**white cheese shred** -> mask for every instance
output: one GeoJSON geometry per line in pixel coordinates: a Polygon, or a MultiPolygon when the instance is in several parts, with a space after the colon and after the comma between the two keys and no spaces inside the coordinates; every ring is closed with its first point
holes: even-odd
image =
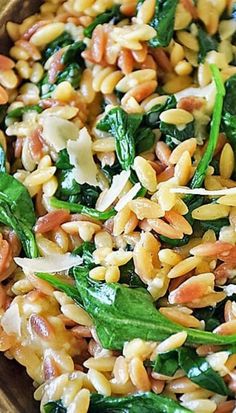
{"type": "Polygon", "coordinates": [[[232,195],[236,194],[236,187],[234,188],[227,188],[219,190],[207,190],[203,188],[189,189],[191,188],[183,187],[175,187],[177,188],[172,188],[171,187],[170,192],[180,194],[198,195],[207,196],[217,196],[232,195]]]}
{"type": "Polygon", "coordinates": [[[30,272],[52,272],[54,273],[68,270],[69,269],[74,266],[82,264],[82,259],[78,256],[74,256],[69,253],[65,254],[54,254],[50,256],[45,257],[31,258],[25,258],[15,257],[14,260],[17,265],[30,272]]]}
{"type": "Polygon", "coordinates": [[[96,205],[96,209],[100,211],[101,212],[105,211],[108,207],[110,207],[119,195],[124,188],[128,181],[130,176],[130,171],[122,171],[119,175],[115,175],[112,182],[111,187],[102,193],[101,194],[98,199],[96,205]]]}
{"type": "Polygon", "coordinates": [[[119,211],[126,206],[125,205],[129,202],[134,198],[141,188],[141,184],[140,183],[136,183],[123,197],[119,200],[115,206],[115,210],[118,211],[119,211]]]}

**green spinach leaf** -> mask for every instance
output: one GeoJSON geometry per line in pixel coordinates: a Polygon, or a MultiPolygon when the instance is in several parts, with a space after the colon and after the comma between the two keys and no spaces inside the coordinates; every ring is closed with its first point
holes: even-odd
{"type": "Polygon", "coordinates": [[[96,332],[103,347],[109,349],[117,350],[122,349],[125,341],[130,341],[136,338],[140,338],[144,340],[162,341],[172,334],[185,330],[188,334],[187,338],[187,342],[194,345],[202,343],[225,345],[235,343],[236,335],[228,336],[223,336],[199,330],[185,328],[172,322],[162,315],[154,306],[151,295],[144,288],[130,288],[122,284],[115,283],[107,284],[96,282],[85,277],[85,273],[78,272],[76,266],[73,271],[78,291],[83,302],[83,306],[93,319],[96,327],[96,332]]]}
{"type": "Polygon", "coordinates": [[[66,413],[67,411],[68,410],[64,407],[63,406],[61,401],[51,401],[47,403],[43,406],[44,412],[45,413],[66,413]]]}
{"type": "Polygon", "coordinates": [[[74,167],[70,164],[69,155],[67,149],[63,149],[59,151],[57,160],[56,161],[56,165],[57,169],[65,170],[66,169],[71,169],[74,167]]]}
{"type": "Polygon", "coordinates": [[[165,103],[156,105],[151,108],[145,115],[144,113],[144,117],[143,121],[144,125],[151,127],[152,129],[157,128],[159,128],[160,122],[160,114],[164,111],[170,109],[175,108],[177,103],[176,99],[174,95],[168,97],[165,103]]]}
{"type": "Polygon", "coordinates": [[[175,126],[161,121],[160,124],[160,129],[162,133],[162,138],[167,144],[171,149],[173,149],[182,142],[190,138],[194,137],[195,133],[194,128],[194,122],[191,122],[186,125],[184,129],[181,129],[175,126]]]}
{"type": "Polygon", "coordinates": [[[73,43],[74,42],[73,39],[69,33],[65,31],[58,37],[53,41],[47,45],[43,52],[43,61],[44,61],[48,60],[51,56],[62,48],[63,48],[73,43]]]}
{"type": "Polygon", "coordinates": [[[215,37],[214,36],[210,36],[201,26],[198,26],[198,33],[199,49],[199,53],[198,58],[199,62],[204,62],[207,54],[209,51],[216,50],[217,52],[218,48],[218,43],[215,37]]]}
{"type": "Polygon", "coordinates": [[[130,260],[128,263],[120,267],[119,266],[120,272],[120,282],[124,284],[126,284],[133,288],[141,287],[145,288],[145,284],[141,281],[140,277],[136,274],[134,266],[133,260],[130,260]]]}
{"type": "Polygon", "coordinates": [[[215,220],[211,220],[199,221],[197,225],[201,224],[200,225],[205,231],[209,229],[212,229],[216,234],[218,236],[221,229],[225,226],[229,226],[229,220],[226,218],[222,218],[215,220]]]}
{"type": "Polygon", "coordinates": [[[69,282],[71,280],[68,280],[68,282],[61,277],[47,273],[36,273],[37,277],[47,282],[53,286],[55,288],[63,292],[69,297],[73,299],[76,303],[80,304],[83,302],[82,301],[79,294],[77,289],[74,285],[69,282]]]}
{"type": "Polygon", "coordinates": [[[84,30],[84,36],[90,38],[92,37],[92,34],[97,25],[107,23],[111,21],[111,20],[115,20],[117,23],[120,19],[121,21],[122,16],[120,12],[120,5],[115,5],[115,6],[108,10],[107,10],[103,13],[102,13],[95,17],[95,18],[92,23],[87,26],[84,30]]]}
{"type": "Polygon", "coordinates": [[[225,395],[229,395],[230,393],[223,379],[220,374],[213,370],[208,362],[204,357],[200,357],[196,354],[195,350],[188,348],[182,348],[178,351],[179,355],[179,363],[180,367],[184,370],[190,380],[201,387],[211,391],[218,394],[225,395]]]}
{"type": "MultiPolygon", "coordinates": [[[[156,31],[156,36],[149,41],[150,46],[155,48],[158,47],[167,47],[169,44],[173,36],[176,8],[179,0],[156,0],[155,13],[153,19],[148,24],[153,27],[156,31]]],[[[138,8],[142,4],[144,0],[141,0],[138,4],[138,8]]]]}
{"type": "Polygon", "coordinates": [[[135,149],[136,155],[149,150],[153,147],[155,140],[155,136],[151,129],[149,128],[140,128],[138,131],[138,133],[136,133],[134,138],[135,140],[135,149]]]}
{"type": "Polygon", "coordinates": [[[178,352],[176,351],[170,351],[170,352],[158,354],[153,367],[154,372],[171,377],[175,374],[179,367],[178,352]]]}
{"type": "Polygon", "coordinates": [[[93,253],[96,248],[94,243],[88,242],[83,242],[79,247],[73,250],[73,254],[75,255],[79,255],[83,260],[83,263],[88,266],[94,266],[94,262],[93,253]]]}
{"type": "Polygon", "coordinates": [[[120,107],[115,107],[108,112],[105,116],[96,126],[100,130],[112,133],[116,141],[116,151],[117,157],[123,169],[128,170],[133,164],[135,156],[135,134],[142,121],[142,115],[136,114],[129,115],[120,107]]]}
{"type": "MultiPolygon", "coordinates": [[[[210,65],[210,66],[215,83],[217,91],[212,120],[210,134],[207,147],[197,167],[191,182],[191,188],[197,188],[201,187],[206,175],[207,169],[210,164],[212,160],[217,143],[220,129],[222,111],[223,107],[223,103],[225,92],[225,90],[218,67],[215,65],[210,65]]],[[[189,200],[193,196],[189,195],[184,199],[189,200]]]]}
{"type": "Polygon", "coordinates": [[[91,394],[91,402],[89,410],[89,413],[156,413],[191,413],[191,411],[180,405],[173,400],[167,397],[163,396],[150,392],[144,393],[138,393],[134,394],[124,397],[106,397],[96,394],[91,394]]]}
{"type": "Polygon", "coordinates": [[[235,74],[228,79],[225,84],[225,91],[226,91],[224,100],[222,118],[222,124],[221,126],[234,150],[235,152],[236,148],[236,74],[235,74]]]}
{"type": "Polygon", "coordinates": [[[85,50],[86,46],[82,41],[77,41],[70,45],[63,55],[61,60],[64,65],[67,65],[71,63],[79,63],[80,67],[84,65],[84,62],[81,56],[81,53],[85,50]]]}
{"type": "Polygon", "coordinates": [[[44,110],[38,105],[28,105],[26,106],[25,106],[14,109],[11,111],[7,113],[6,119],[18,119],[18,120],[22,119],[23,114],[28,113],[26,112],[34,111],[38,113],[40,113],[44,110]]]}
{"type": "Polygon", "coordinates": [[[116,214],[116,211],[113,209],[108,210],[104,212],[101,212],[95,209],[87,207],[87,206],[64,201],[62,201],[54,197],[52,197],[50,201],[51,206],[55,208],[61,209],[66,209],[74,213],[79,213],[90,216],[96,219],[101,220],[106,220],[110,218],[116,214]]]}

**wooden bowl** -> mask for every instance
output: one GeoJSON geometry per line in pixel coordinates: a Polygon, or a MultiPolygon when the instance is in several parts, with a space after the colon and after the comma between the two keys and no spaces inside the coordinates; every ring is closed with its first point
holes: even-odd
{"type": "MultiPolygon", "coordinates": [[[[14,361],[8,360],[2,353],[0,356],[0,413],[39,413],[39,403],[35,402],[33,398],[33,394],[34,390],[31,379],[27,375],[24,368],[14,361]]],[[[0,53],[7,54],[10,46],[11,42],[5,31],[5,25],[7,21],[13,21],[19,23],[26,17],[37,12],[39,6],[42,1],[38,0],[0,0],[0,53]]]]}

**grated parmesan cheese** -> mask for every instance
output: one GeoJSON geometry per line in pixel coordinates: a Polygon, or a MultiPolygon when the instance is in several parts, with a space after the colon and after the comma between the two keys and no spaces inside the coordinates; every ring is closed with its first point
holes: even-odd
{"type": "Polygon", "coordinates": [[[140,183],[136,183],[122,198],[118,201],[115,207],[116,212],[117,211],[120,211],[125,205],[133,199],[141,188],[141,184],[140,183]]]}
{"type": "Polygon", "coordinates": [[[181,98],[192,96],[201,97],[208,99],[206,100],[212,100],[212,94],[215,98],[216,91],[215,84],[216,83],[212,82],[210,84],[204,87],[194,88],[196,87],[191,87],[184,89],[179,92],[175,94],[175,96],[178,102],[181,98]]]}
{"type": "Polygon", "coordinates": [[[50,256],[45,257],[31,258],[25,258],[15,257],[14,260],[18,266],[22,267],[22,268],[31,272],[58,272],[65,271],[69,269],[74,266],[79,265],[83,262],[80,256],[74,256],[69,253],[64,254],[54,254],[50,256]]]}
{"type": "Polygon", "coordinates": [[[183,194],[195,195],[210,196],[219,196],[236,194],[236,187],[234,188],[227,188],[219,190],[207,190],[203,188],[189,189],[191,188],[183,187],[178,187],[174,188],[170,188],[170,192],[174,193],[183,194]]]}
{"type": "Polygon", "coordinates": [[[71,122],[67,120],[54,116],[48,117],[41,117],[40,122],[43,127],[42,134],[43,138],[50,146],[54,148],[56,153],[65,148],[68,140],[73,140],[77,139],[78,135],[78,127],[71,122]]]}
{"type": "Polygon", "coordinates": [[[223,289],[227,296],[231,296],[235,294],[236,294],[236,285],[232,284],[230,284],[228,285],[223,287],[223,289]]]}
{"type": "Polygon", "coordinates": [[[115,175],[112,182],[111,187],[102,192],[99,197],[96,204],[96,209],[102,212],[106,210],[108,207],[112,205],[123,189],[128,181],[130,176],[130,171],[122,171],[119,175],[115,175]]]}
{"type": "Polygon", "coordinates": [[[88,183],[90,185],[94,186],[98,185],[97,178],[98,169],[93,157],[92,148],[92,140],[86,128],[83,128],[79,134],[79,138],[75,141],[70,139],[67,144],[67,150],[69,155],[70,163],[75,167],[73,170],[74,175],[74,179],[80,184],[88,183]]]}

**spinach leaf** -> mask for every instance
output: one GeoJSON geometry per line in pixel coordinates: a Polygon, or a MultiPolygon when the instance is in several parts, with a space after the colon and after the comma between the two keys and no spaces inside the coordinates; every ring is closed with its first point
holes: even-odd
{"type": "Polygon", "coordinates": [[[214,392],[215,393],[223,395],[229,395],[230,393],[223,379],[220,374],[213,370],[208,362],[204,357],[200,357],[196,354],[195,350],[188,348],[182,348],[178,351],[179,355],[179,363],[180,367],[184,370],[190,380],[201,387],[214,392]]]}
{"type": "Polygon", "coordinates": [[[37,248],[32,230],[34,224],[36,219],[33,204],[30,196],[26,188],[12,176],[0,170],[0,222],[14,229],[21,241],[26,254],[29,257],[33,257],[37,256],[37,248]]]}
{"type": "MultiPolygon", "coordinates": [[[[173,36],[176,8],[179,0],[156,0],[155,13],[153,19],[148,24],[153,27],[156,31],[156,36],[149,41],[150,46],[155,48],[158,47],[167,47],[169,44],[173,36]]],[[[138,8],[142,4],[144,0],[141,0],[138,4],[138,8]]]]}
{"type": "Polygon", "coordinates": [[[6,154],[2,146],[0,144],[0,172],[6,172],[6,154]]]}
{"type": "Polygon", "coordinates": [[[170,352],[158,354],[153,367],[154,372],[171,377],[175,374],[179,367],[178,352],[176,351],[170,351],[170,352]]]}
{"type": "Polygon", "coordinates": [[[77,289],[75,286],[64,280],[61,277],[47,273],[36,273],[37,277],[47,282],[53,286],[55,288],[63,292],[69,297],[73,299],[76,303],[81,304],[83,300],[81,300],[77,289]]]}
{"type": "Polygon", "coordinates": [[[21,219],[16,217],[12,211],[9,204],[0,198],[0,222],[13,229],[16,233],[21,241],[23,247],[27,257],[33,258],[38,256],[38,251],[36,243],[32,229],[28,223],[23,222],[23,218],[21,219]]]}
{"type": "Polygon", "coordinates": [[[70,164],[69,155],[67,149],[63,149],[59,151],[57,160],[56,161],[56,165],[57,169],[61,169],[63,170],[67,169],[71,169],[74,167],[70,164]]]}
{"type": "Polygon", "coordinates": [[[63,55],[61,60],[64,65],[68,65],[68,64],[76,62],[81,66],[85,65],[84,64],[84,62],[81,56],[81,53],[85,50],[86,46],[82,41],[77,41],[70,45],[63,55]]]}
{"type": "Polygon", "coordinates": [[[40,113],[44,110],[38,105],[29,105],[21,107],[11,110],[13,111],[8,112],[7,115],[6,119],[21,119],[24,113],[26,113],[30,111],[37,111],[35,112],[40,113]]]}
{"type": "Polygon", "coordinates": [[[75,181],[74,176],[72,169],[66,169],[64,170],[60,170],[57,175],[58,181],[58,187],[57,191],[56,196],[60,198],[67,197],[71,195],[75,195],[79,194],[81,190],[81,186],[75,181]]]}
{"type": "Polygon", "coordinates": [[[170,398],[163,396],[150,392],[144,393],[138,393],[134,394],[124,397],[107,397],[96,394],[91,394],[91,401],[89,411],[89,413],[156,413],[191,413],[191,411],[180,405],[176,402],[170,398]]]}
{"type": "Polygon", "coordinates": [[[112,182],[112,178],[113,180],[114,175],[120,174],[122,170],[120,165],[117,159],[114,164],[111,166],[107,165],[102,168],[102,170],[106,177],[109,181],[110,185],[112,182]]]}
{"type": "Polygon", "coordinates": [[[115,5],[115,6],[108,10],[107,10],[103,13],[102,13],[95,17],[95,18],[92,23],[87,26],[84,30],[84,36],[90,38],[92,37],[92,34],[97,25],[102,24],[109,22],[113,19],[115,19],[116,22],[120,20],[122,17],[121,13],[120,12],[120,7],[119,5],[115,5]]]}
{"type": "Polygon", "coordinates": [[[145,284],[141,281],[140,277],[135,273],[135,270],[133,260],[131,260],[126,264],[124,265],[119,267],[120,271],[120,282],[124,284],[126,284],[133,288],[142,287],[146,288],[145,287],[145,284]]]}
{"type": "Polygon", "coordinates": [[[226,218],[222,218],[215,220],[210,220],[200,221],[199,220],[198,225],[201,224],[200,225],[205,231],[209,229],[212,229],[216,234],[218,236],[221,229],[225,226],[229,226],[229,220],[226,218]]]}
{"type": "Polygon", "coordinates": [[[160,124],[160,129],[162,133],[162,138],[168,145],[171,149],[173,149],[180,143],[190,138],[194,137],[195,133],[194,128],[194,122],[191,122],[186,125],[184,129],[179,128],[174,125],[165,123],[166,122],[161,121],[160,124]]]}
{"type": "Polygon", "coordinates": [[[218,50],[218,43],[215,37],[214,36],[210,36],[199,24],[198,28],[198,32],[199,50],[198,60],[200,64],[200,62],[204,62],[206,57],[207,53],[212,50],[218,50]]]}
{"type": "Polygon", "coordinates": [[[65,31],[58,37],[53,41],[47,45],[42,54],[43,58],[43,62],[44,61],[48,60],[51,56],[62,48],[63,48],[73,43],[74,41],[70,34],[69,33],[65,31]]]}
{"type": "Polygon", "coordinates": [[[91,186],[88,184],[85,184],[81,185],[81,191],[78,198],[78,202],[90,208],[94,208],[99,195],[101,193],[101,189],[99,187],[95,187],[91,186]]]}
{"type": "Polygon", "coordinates": [[[66,81],[70,82],[72,86],[76,89],[79,86],[82,73],[82,69],[78,63],[72,63],[65,67],[65,69],[58,74],[56,80],[54,84],[49,83],[48,77],[47,73],[44,77],[40,82],[39,84],[41,97],[43,99],[49,98],[56,87],[59,84],[64,81],[66,81]]]}
{"type": "Polygon", "coordinates": [[[153,147],[155,140],[155,136],[151,129],[149,128],[140,128],[138,131],[138,133],[136,133],[134,138],[135,140],[135,149],[136,155],[149,150],[153,147]]]}
{"type": "Polygon", "coordinates": [[[57,77],[56,84],[58,84],[64,81],[68,81],[75,89],[79,87],[81,77],[82,73],[82,69],[78,63],[70,63],[63,71],[59,73],[57,77]]]}
{"type": "MultiPolygon", "coordinates": [[[[212,160],[217,143],[220,129],[221,118],[223,106],[223,101],[225,93],[225,90],[218,67],[214,64],[210,66],[215,83],[217,91],[212,120],[210,134],[207,147],[197,167],[191,182],[191,188],[200,188],[205,178],[207,169],[210,164],[212,160]]],[[[189,194],[185,199],[189,200],[193,197],[189,194]]]]}
{"type": "Polygon", "coordinates": [[[70,212],[79,213],[90,216],[96,219],[101,220],[106,220],[110,218],[116,214],[116,211],[113,209],[108,210],[104,212],[101,212],[95,209],[87,207],[87,206],[79,204],[72,203],[64,201],[62,201],[54,197],[52,197],[50,201],[51,206],[55,208],[61,209],[66,209],[70,211],[70,212]]]}
{"type": "Polygon", "coordinates": [[[34,207],[30,196],[27,190],[23,184],[15,179],[14,177],[4,172],[0,172],[0,200],[5,202],[9,207],[15,217],[20,219],[30,226],[32,227],[35,223],[36,218],[35,217],[34,207]]]}
{"type": "Polygon", "coordinates": [[[45,413],[66,413],[67,411],[67,409],[62,405],[61,401],[51,401],[47,403],[43,406],[44,412],[45,413]]]}
{"type": "Polygon", "coordinates": [[[227,336],[223,336],[199,330],[185,328],[172,322],[162,315],[154,306],[151,295],[144,288],[130,288],[122,284],[114,283],[106,284],[95,282],[87,277],[75,267],[73,271],[78,292],[82,300],[84,309],[90,314],[94,321],[98,337],[103,347],[109,349],[118,350],[122,349],[125,341],[130,341],[136,338],[140,338],[147,341],[161,341],[173,334],[184,330],[188,333],[187,342],[194,345],[207,343],[212,344],[226,345],[235,343],[236,335],[227,336]]]}
{"type": "Polygon", "coordinates": [[[228,79],[225,84],[225,90],[226,92],[224,100],[223,109],[222,120],[222,124],[221,126],[234,150],[235,152],[236,148],[236,74],[235,74],[228,79]]]}
{"type": "Polygon", "coordinates": [[[88,266],[94,266],[94,262],[93,253],[96,248],[94,243],[88,242],[83,242],[79,247],[73,250],[73,254],[75,255],[79,255],[83,260],[83,263],[88,266]]]}
{"type": "Polygon", "coordinates": [[[168,97],[165,103],[156,105],[149,110],[145,115],[144,113],[144,117],[143,121],[144,125],[151,127],[152,129],[157,128],[159,128],[160,122],[160,114],[164,111],[170,109],[175,108],[177,103],[176,99],[174,95],[168,97]]]}
{"type": "Polygon", "coordinates": [[[98,129],[109,132],[115,137],[116,143],[116,151],[117,157],[123,169],[128,170],[133,164],[135,156],[135,142],[134,137],[137,130],[142,120],[142,115],[136,114],[129,115],[120,107],[115,107],[108,112],[103,119],[101,119],[96,126],[98,129]]]}

